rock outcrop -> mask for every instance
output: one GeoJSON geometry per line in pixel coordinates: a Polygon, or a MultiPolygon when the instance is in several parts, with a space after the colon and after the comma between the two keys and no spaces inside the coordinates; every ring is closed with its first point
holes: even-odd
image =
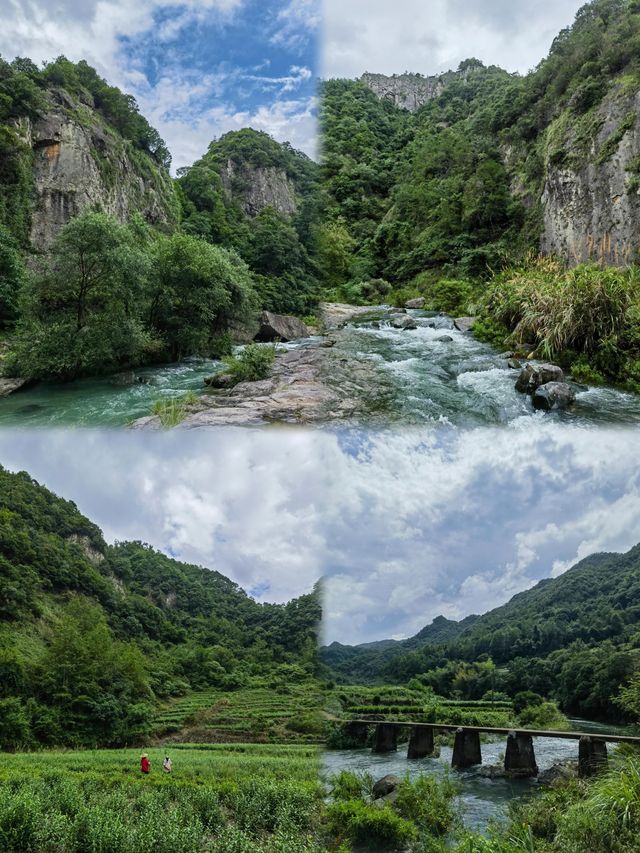
{"type": "Polygon", "coordinates": [[[366,72],[359,80],[380,99],[389,101],[399,108],[415,112],[432,100],[440,96],[450,82],[460,77],[464,77],[473,70],[469,68],[463,71],[449,71],[440,75],[426,76],[416,73],[410,73],[387,75],[366,72]]]}
{"type": "Polygon", "coordinates": [[[266,167],[256,166],[250,162],[238,162],[229,158],[222,168],[220,175],[223,187],[228,198],[237,201],[245,214],[251,217],[255,216],[267,207],[271,207],[286,216],[291,216],[297,211],[299,202],[295,185],[284,169],[270,166],[266,167]]]}
{"type": "Polygon", "coordinates": [[[29,384],[28,380],[20,378],[6,377],[0,377],[0,398],[9,396],[29,384]]]}
{"type": "Polygon", "coordinates": [[[172,229],[177,222],[177,200],[171,177],[145,154],[133,151],[131,144],[118,135],[89,105],[77,102],[62,90],[53,90],[49,95],[50,106],[47,112],[35,120],[24,118],[16,123],[16,131],[32,150],[33,204],[30,236],[34,249],[41,251],[47,248],[70,219],[87,209],[101,209],[125,223],[136,210],[151,224],[172,229]]]}

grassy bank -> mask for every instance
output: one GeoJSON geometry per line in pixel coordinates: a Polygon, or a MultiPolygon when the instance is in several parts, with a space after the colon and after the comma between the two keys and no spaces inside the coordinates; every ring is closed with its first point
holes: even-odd
{"type": "Polygon", "coordinates": [[[139,769],[140,750],[58,751],[4,755],[0,772],[0,848],[4,851],[43,851],[59,853],[125,853],[147,849],[169,853],[240,853],[276,851],[299,853],[318,849],[313,838],[318,829],[321,803],[318,781],[318,754],[314,747],[274,745],[172,745],[173,773],[165,776],[160,769],[164,752],[158,749],[148,750],[152,768],[150,776],[143,776],[139,769]]]}

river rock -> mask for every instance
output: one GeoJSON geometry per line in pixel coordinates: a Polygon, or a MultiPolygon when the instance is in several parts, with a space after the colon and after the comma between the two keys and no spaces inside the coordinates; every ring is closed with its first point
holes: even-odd
{"type": "Polygon", "coordinates": [[[448,343],[453,342],[454,338],[449,335],[442,335],[436,338],[435,337],[435,341],[444,343],[448,343]]]}
{"type": "Polygon", "coordinates": [[[263,311],[260,318],[260,328],[255,337],[255,341],[266,342],[271,342],[278,340],[285,342],[302,338],[307,337],[309,333],[308,329],[303,321],[293,316],[276,314],[268,311],[263,311]]]}
{"type": "Polygon", "coordinates": [[[390,319],[390,325],[394,328],[402,330],[413,330],[417,329],[417,323],[411,317],[402,315],[393,315],[390,319]]]}
{"type": "Polygon", "coordinates": [[[521,369],[522,365],[519,359],[511,357],[507,359],[507,364],[510,369],[521,369]]]}
{"type": "Polygon", "coordinates": [[[134,370],[127,370],[115,374],[110,377],[110,383],[115,386],[120,387],[124,387],[136,384],[151,384],[150,378],[146,376],[136,374],[134,370]]]}
{"type": "Polygon", "coordinates": [[[548,363],[543,363],[537,364],[529,363],[523,368],[516,382],[515,387],[520,392],[533,394],[538,387],[550,382],[563,382],[564,378],[564,374],[562,370],[559,366],[548,363]]]}
{"type": "Polygon", "coordinates": [[[476,774],[484,778],[494,779],[505,778],[506,772],[503,766],[499,765],[483,765],[478,770],[476,774]]]}
{"type": "Polygon", "coordinates": [[[9,396],[27,385],[30,380],[13,377],[0,377],[0,398],[9,396]]]}
{"type": "Polygon", "coordinates": [[[564,382],[548,382],[538,387],[535,391],[532,400],[535,409],[548,411],[554,409],[565,409],[572,405],[575,401],[575,393],[571,386],[564,382]]]}
{"type": "Polygon", "coordinates": [[[459,317],[454,319],[454,325],[456,329],[462,332],[467,332],[471,331],[475,323],[475,317],[465,316],[467,317],[459,317]]]}
{"type": "Polygon", "coordinates": [[[387,774],[375,783],[372,789],[372,793],[374,800],[387,796],[393,792],[401,782],[400,778],[393,774],[387,774]]]}
{"type": "Polygon", "coordinates": [[[221,370],[208,377],[205,378],[204,382],[205,386],[215,389],[224,389],[233,387],[235,380],[232,374],[226,370],[221,370]]]}
{"type": "Polygon", "coordinates": [[[406,308],[402,307],[396,307],[392,310],[394,314],[406,314],[407,312],[406,308]]]}
{"type": "Polygon", "coordinates": [[[426,301],[424,297],[419,297],[407,300],[404,307],[407,309],[418,309],[416,310],[423,309],[426,301]]]}
{"type": "Polygon", "coordinates": [[[542,785],[553,785],[577,777],[577,762],[569,761],[567,762],[555,764],[538,774],[538,783],[542,785]]]}

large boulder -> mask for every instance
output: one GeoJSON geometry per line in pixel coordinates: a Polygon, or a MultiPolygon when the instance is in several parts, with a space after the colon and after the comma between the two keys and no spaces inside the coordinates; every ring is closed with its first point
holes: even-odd
{"type": "Polygon", "coordinates": [[[0,398],[8,396],[18,391],[28,384],[29,380],[11,377],[0,377],[0,398]]]}
{"type": "Polygon", "coordinates": [[[407,300],[404,307],[407,309],[423,309],[426,301],[424,297],[418,297],[411,299],[407,300]]]}
{"type": "Polygon", "coordinates": [[[515,386],[516,390],[525,393],[533,394],[538,387],[550,382],[563,382],[564,378],[564,374],[562,370],[559,366],[548,363],[542,363],[538,364],[528,363],[522,370],[516,382],[515,386]]]}
{"type": "Polygon", "coordinates": [[[565,409],[572,405],[575,401],[575,393],[572,387],[568,384],[564,382],[548,382],[538,387],[533,394],[532,402],[535,409],[549,411],[553,409],[565,409]]]}
{"type": "Polygon", "coordinates": [[[456,329],[462,332],[466,332],[471,331],[475,323],[475,317],[466,316],[464,317],[459,317],[454,319],[454,325],[456,329]]]}
{"type": "Polygon", "coordinates": [[[387,796],[393,792],[401,782],[400,778],[393,774],[387,774],[375,783],[372,789],[372,793],[374,800],[387,796]]]}
{"type": "Polygon", "coordinates": [[[295,317],[287,315],[281,315],[266,311],[261,314],[260,321],[260,328],[254,339],[260,342],[272,342],[278,340],[285,342],[301,338],[308,337],[309,331],[303,321],[295,317]]]}
{"type": "Polygon", "coordinates": [[[394,328],[402,330],[412,330],[417,329],[417,323],[410,317],[406,315],[395,315],[390,318],[390,325],[394,328]]]}
{"type": "Polygon", "coordinates": [[[205,378],[204,382],[205,386],[214,389],[224,389],[233,387],[237,381],[231,373],[230,371],[222,369],[218,371],[210,376],[205,378]]]}

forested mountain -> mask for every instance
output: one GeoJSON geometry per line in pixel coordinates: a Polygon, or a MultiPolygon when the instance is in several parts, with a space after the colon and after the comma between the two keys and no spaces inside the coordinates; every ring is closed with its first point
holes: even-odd
{"type": "Polygon", "coordinates": [[[316,634],[320,616],[319,594],[315,592],[283,605],[259,604],[219,572],[177,562],[139,542],[106,545],[100,530],[80,513],[74,504],[61,499],[23,473],[13,474],[0,468],[0,745],[38,743],[103,744],[132,742],[148,733],[155,705],[162,699],[208,688],[234,689],[244,686],[252,675],[284,677],[292,681],[313,677],[316,671],[316,634]]]}
{"type": "Polygon", "coordinates": [[[162,139],[141,114],[134,99],[104,81],[86,62],[73,63],[61,57],[39,69],[29,59],[19,58],[10,63],[0,59],[0,333],[7,338],[1,372],[25,379],[67,379],[108,373],[148,363],[174,361],[190,355],[217,356],[230,353],[231,333],[251,339],[259,309],[305,313],[317,297],[316,235],[318,224],[317,166],[302,153],[248,128],[213,141],[204,157],[174,180],[169,173],[170,155],[162,139]]]}
{"type": "Polygon", "coordinates": [[[342,270],[355,282],[375,276],[408,282],[432,269],[470,277],[486,276],[504,260],[531,248],[556,252],[572,263],[594,258],[618,265],[634,260],[639,246],[640,203],[636,175],[640,150],[637,107],[640,89],[640,7],[635,0],[596,0],[580,9],[574,25],[557,35],[548,57],[527,76],[514,75],[472,59],[461,64],[457,72],[427,79],[418,74],[387,78],[368,74],[360,81],[333,80],[324,85],[322,107],[324,185],[329,198],[330,228],[342,243],[342,270]]]}
{"type": "Polygon", "coordinates": [[[337,678],[349,680],[365,679],[374,682],[388,679],[402,683],[414,678],[433,687],[439,695],[478,699],[488,690],[503,690],[511,696],[526,689],[557,700],[566,712],[615,718],[622,713],[611,700],[640,668],[640,544],[624,554],[595,554],[581,561],[559,577],[540,581],[536,586],[515,596],[506,604],[479,617],[471,616],[457,624],[439,618],[413,638],[390,645],[347,647],[335,643],[322,650],[322,660],[337,678]]]}
{"type": "Polygon", "coordinates": [[[636,332],[640,293],[637,262],[640,248],[640,6],[636,0],[594,0],[580,9],[573,25],[558,34],[546,59],[524,77],[469,58],[455,71],[432,78],[409,72],[391,77],[367,73],[359,80],[330,80],[323,85],[321,103],[323,152],[322,177],[327,212],[319,240],[323,284],[331,298],[360,302],[393,301],[396,305],[416,296],[424,297],[426,308],[476,316],[474,334],[506,350],[526,341],[542,358],[556,360],[580,381],[595,383],[614,380],[637,392],[640,388],[640,341],[636,332]]]}
{"type": "Polygon", "coordinates": [[[311,159],[287,145],[279,144],[265,133],[247,129],[229,133],[211,143],[206,154],[191,167],[181,170],[179,185],[182,192],[184,231],[234,249],[246,260],[254,274],[261,306],[273,311],[301,313],[309,310],[317,296],[317,264],[315,259],[317,230],[319,224],[318,167],[311,159]]]}

